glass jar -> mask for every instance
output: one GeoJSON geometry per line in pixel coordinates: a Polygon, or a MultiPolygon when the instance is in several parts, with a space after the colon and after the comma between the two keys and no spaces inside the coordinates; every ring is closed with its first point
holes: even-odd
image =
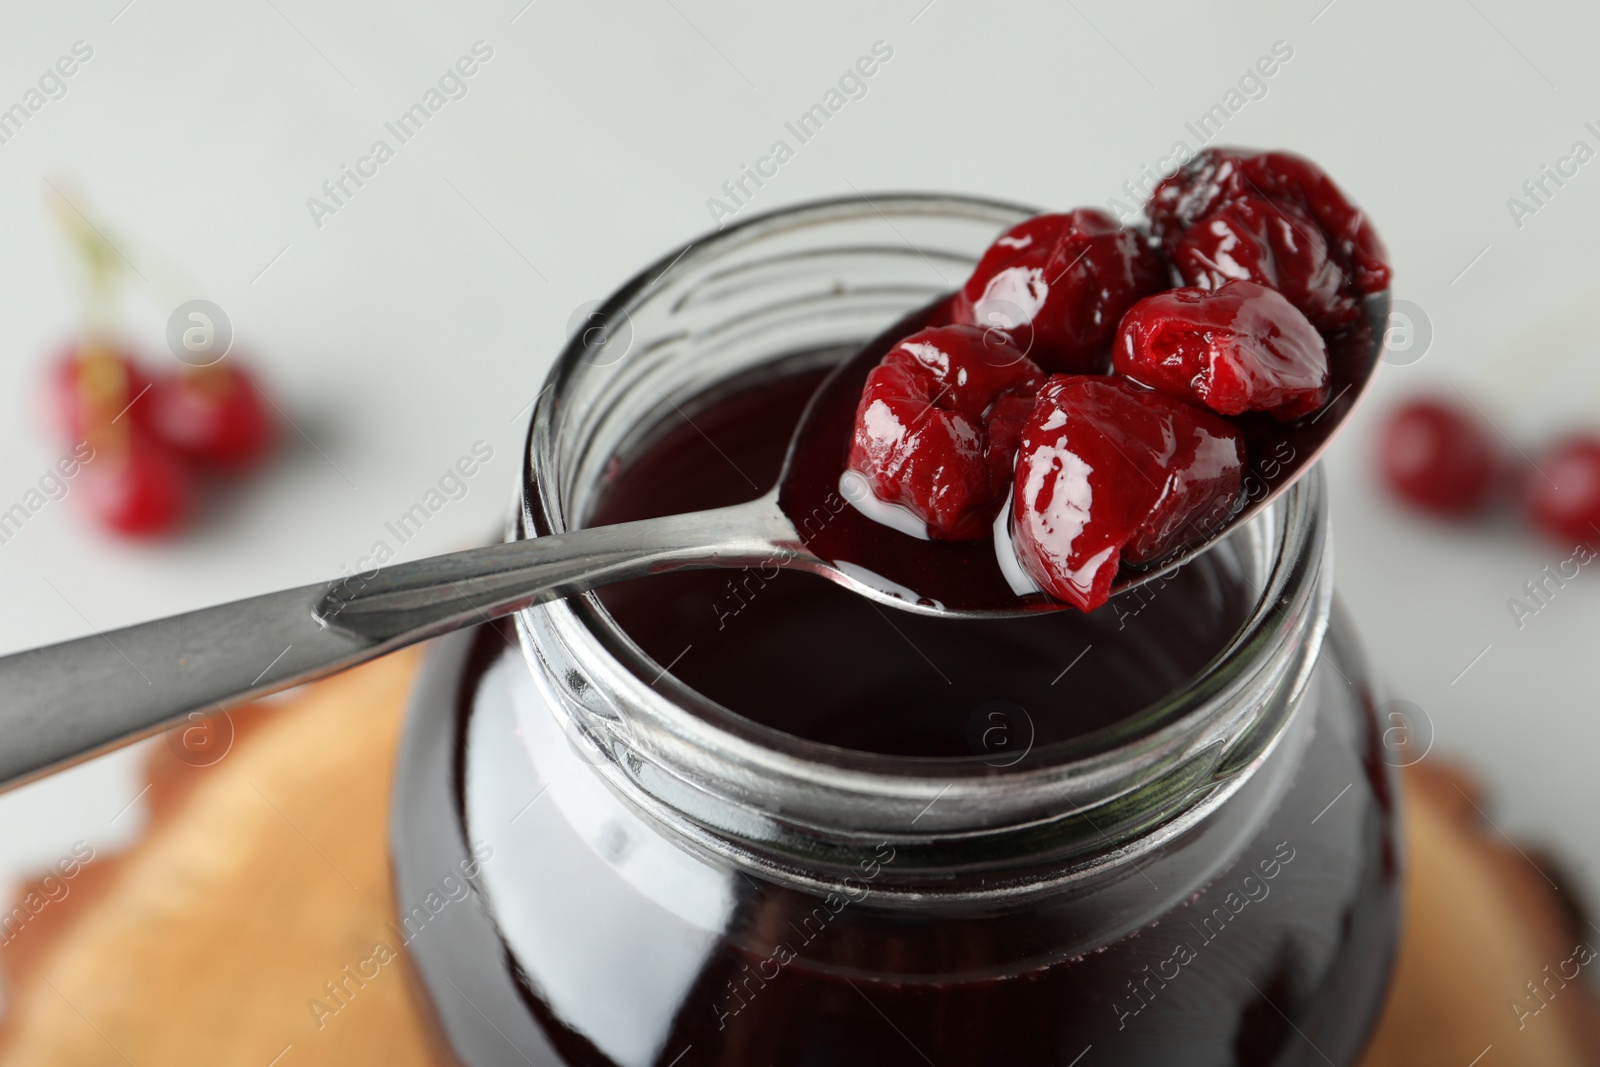
{"type": "MultiPolygon", "coordinates": [[[[595,594],[554,602],[436,644],[416,688],[398,764],[392,823],[400,938],[455,1054],[466,1064],[1013,1064],[1350,1064],[1358,1057],[1384,995],[1398,929],[1400,879],[1393,770],[1385,761],[1365,668],[1333,606],[1324,483],[1316,471],[1204,559],[1247,594],[1236,626],[1214,636],[1218,652],[1164,695],[1098,728],[1039,744],[1009,710],[970,755],[927,757],[847,749],[792,735],[730,710],[680,682],[670,662],[648,656],[595,594]]],[[[742,386],[829,365],[906,313],[957,286],[995,235],[1031,212],[968,198],[898,196],[805,204],[728,228],[663,259],[615,293],[559,358],[535,407],[512,537],[559,532],[588,522],[619,475],[661,438],[661,427],[742,386]]]]}

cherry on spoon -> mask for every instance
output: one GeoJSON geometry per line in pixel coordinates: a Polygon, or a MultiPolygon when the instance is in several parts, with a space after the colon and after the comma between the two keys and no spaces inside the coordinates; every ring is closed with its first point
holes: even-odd
{"type": "MultiPolygon", "coordinates": [[[[760,499],[732,507],[519,540],[388,567],[372,575],[300,587],[128,627],[0,658],[0,790],[200,714],[333,673],[419,641],[614,582],[669,571],[776,563],[821,575],[878,602],[901,609],[951,617],[1014,616],[1066,607],[1039,594],[1017,596],[1001,571],[992,542],[923,541],[868,519],[839,494],[857,406],[867,374],[895,342],[928,322],[938,305],[915,312],[879,336],[829,374],[802,416],[777,485],[760,499]]],[[[1287,426],[1267,417],[1238,419],[1247,442],[1246,500],[1230,519],[1204,539],[1153,565],[1120,571],[1112,593],[1121,593],[1185,563],[1263,509],[1310,468],[1363,393],[1380,356],[1389,296],[1381,292],[1364,300],[1364,323],[1330,344],[1331,401],[1315,416],[1287,426]]]]}

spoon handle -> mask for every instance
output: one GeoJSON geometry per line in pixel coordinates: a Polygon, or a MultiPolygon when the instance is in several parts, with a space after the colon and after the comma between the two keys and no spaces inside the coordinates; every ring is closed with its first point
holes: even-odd
{"type": "Polygon", "coordinates": [[[0,790],[165,728],[250,698],[322,677],[418,641],[609,583],[670,570],[740,566],[767,560],[786,562],[797,557],[796,534],[771,495],[749,504],[492,545],[388,567],[369,574],[272,593],[0,657],[0,790]]]}

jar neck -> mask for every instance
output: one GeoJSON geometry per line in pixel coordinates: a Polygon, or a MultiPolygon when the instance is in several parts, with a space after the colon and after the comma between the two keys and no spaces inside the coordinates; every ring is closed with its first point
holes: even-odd
{"type": "MultiPolygon", "coordinates": [[[[846,876],[888,842],[897,858],[877,888],[917,895],[931,890],[982,895],[1038,889],[1116,872],[1163,845],[1179,825],[1193,825],[1235,799],[1286,734],[1320,650],[1332,600],[1321,472],[1314,472],[1241,533],[1248,543],[1246,580],[1262,591],[1250,617],[1223,653],[1187,686],[1108,732],[1037,749],[1005,768],[979,757],[923,759],[848,752],[782,735],[715,706],[670,678],[629,670],[610,634],[595,631],[608,623],[596,602],[562,620],[542,606],[519,618],[525,654],[547,688],[553,709],[595,770],[622,796],[687,846],[774,876],[819,887],[846,876]]],[[[1276,792],[1257,790],[1244,802],[1265,811],[1276,792]]]]}

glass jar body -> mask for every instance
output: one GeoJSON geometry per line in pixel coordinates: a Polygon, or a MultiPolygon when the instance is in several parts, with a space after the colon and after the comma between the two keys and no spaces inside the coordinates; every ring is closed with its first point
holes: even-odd
{"type": "MultiPolygon", "coordinates": [[[[507,1062],[513,1045],[536,1064],[1069,1064],[1088,1047],[1101,1062],[1134,1065],[1354,1064],[1380,1007],[1397,938],[1400,896],[1394,785],[1361,668],[1336,621],[1292,725],[1309,733],[1301,750],[1279,746],[1255,773],[1290,779],[1262,821],[1200,891],[1186,894],[1141,929],[1087,950],[1072,947],[1048,896],[1020,901],[885,906],[874,900],[874,884],[897,858],[892,843],[835,894],[806,892],[691,852],[607,788],[549,711],[508,631],[489,627],[440,643],[420,680],[396,801],[397,896],[410,914],[447,873],[474,862],[478,908],[451,905],[409,944],[458,1055],[471,1065],[507,1062]]],[[[1152,861],[1125,876],[1169,891],[1184,888],[1152,861]]],[[[1251,807],[1265,798],[1243,790],[1228,803],[1251,807]]]]}
{"type": "MultiPolygon", "coordinates": [[[[1313,477],[1214,554],[1259,597],[1246,621],[1194,678],[1113,726],[1001,759],[901,760],[804,741],[708,700],[647,654],[592,595],[532,608],[516,620],[442,642],[419,684],[402,754],[394,816],[397,885],[406,940],[453,1046],[463,1061],[589,1064],[1072,1063],[1089,1053],[1126,1064],[1353,1062],[1382,997],[1399,919],[1394,795],[1362,669],[1341,626],[1328,627],[1331,600],[1321,482],[1313,477]],[[409,908],[455,870],[469,878],[475,907],[409,908]]],[[[992,236],[1026,212],[975,200],[891,198],[795,208],[710,237],[625,285],[563,356],[536,408],[514,536],[555,532],[588,522],[625,467],[650,450],[664,419],[693,416],[728,383],[816,368],[957,283],[992,236]]]]}

